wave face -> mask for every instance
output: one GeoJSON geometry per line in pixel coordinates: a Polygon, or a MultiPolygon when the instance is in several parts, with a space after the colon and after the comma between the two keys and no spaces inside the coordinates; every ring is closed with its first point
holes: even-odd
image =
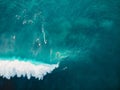
{"type": "Polygon", "coordinates": [[[11,61],[9,60],[0,60],[0,76],[4,77],[2,78],[10,79],[10,78],[15,76],[20,77],[27,77],[27,79],[31,79],[29,78],[34,77],[37,79],[42,80],[44,76],[48,73],[51,73],[54,69],[58,67],[58,64],[51,64],[53,65],[42,63],[36,64],[31,62],[25,61],[20,61],[16,59],[16,60],[11,61]]]}

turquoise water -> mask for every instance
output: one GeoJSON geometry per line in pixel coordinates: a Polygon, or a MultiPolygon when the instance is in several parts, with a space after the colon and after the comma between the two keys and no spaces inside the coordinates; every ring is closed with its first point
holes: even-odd
{"type": "Polygon", "coordinates": [[[9,61],[14,61],[12,60],[17,59],[20,61],[25,61],[41,63],[45,63],[50,65],[58,63],[60,64],[58,68],[55,69],[52,73],[45,76],[43,80],[38,80],[33,77],[29,80],[25,77],[18,78],[15,76],[9,80],[0,78],[0,90],[8,90],[6,89],[13,90],[119,90],[120,78],[120,55],[119,57],[120,50],[119,46],[120,46],[120,0],[12,0],[14,1],[6,0],[0,0],[0,59],[2,62],[5,58],[9,61]]]}

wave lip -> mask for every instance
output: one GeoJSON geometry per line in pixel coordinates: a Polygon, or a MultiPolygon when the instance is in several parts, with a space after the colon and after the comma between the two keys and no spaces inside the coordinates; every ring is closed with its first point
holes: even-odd
{"type": "Polygon", "coordinates": [[[60,65],[56,64],[46,64],[42,63],[38,64],[37,65],[30,62],[25,61],[13,60],[14,61],[6,60],[0,60],[0,76],[2,76],[4,78],[10,79],[10,78],[15,76],[20,77],[24,76],[23,77],[27,76],[27,79],[31,79],[29,78],[34,77],[37,79],[42,80],[44,76],[48,73],[50,73],[56,68],[60,65]]]}

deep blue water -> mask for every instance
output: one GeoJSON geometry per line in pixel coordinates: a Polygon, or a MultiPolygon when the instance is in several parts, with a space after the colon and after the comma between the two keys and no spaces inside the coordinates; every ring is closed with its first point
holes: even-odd
{"type": "Polygon", "coordinates": [[[39,80],[32,77],[29,81],[26,77],[17,78],[19,77],[14,77],[9,80],[2,77],[0,77],[0,90],[120,90],[120,0],[12,0],[14,1],[8,0],[0,0],[0,58],[6,58],[9,60],[13,60],[9,58],[19,58],[25,60],[25,61],[30,59],[34,61],[48,63],[46,64],[60,63],[59,67],[51,73],[46,75],[43,80],[39,80]]]}

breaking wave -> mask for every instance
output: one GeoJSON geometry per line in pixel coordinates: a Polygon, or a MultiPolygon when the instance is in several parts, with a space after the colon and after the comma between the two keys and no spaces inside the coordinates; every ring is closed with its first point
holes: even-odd
{"type": "Polygon", "coordinates": [[[42,80],[44,76],[48,73],[50,73],[56,68],[60,65],[58,64],[48,64],[35,62],[21,61],[17,59],[13,60],[0,60],[0,77],[7,78],[5,79],[10,79],[10,78],[15,76],[20,77],[27,77],[27,79],[31,79],[29,78],[34,77],[37,79],[42,80]]]}

